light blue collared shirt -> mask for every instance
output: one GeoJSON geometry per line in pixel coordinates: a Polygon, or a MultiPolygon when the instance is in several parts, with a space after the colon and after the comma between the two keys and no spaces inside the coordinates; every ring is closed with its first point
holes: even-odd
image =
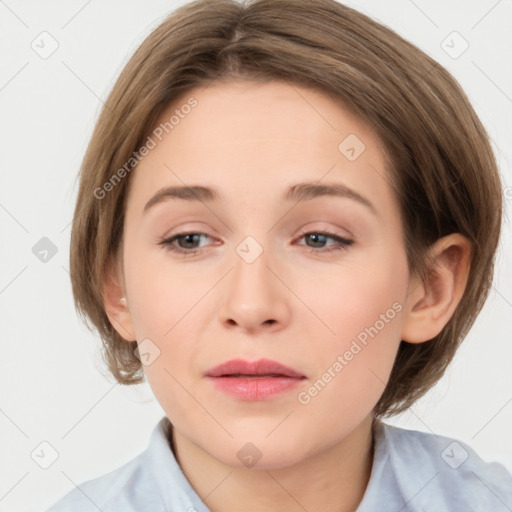
{"type": "MultiPolygon", "coordinates": [[[[512,476],[502,464],[485,462],[465,443],[442,436],[399,428],[378,421],[375,431],[375,453],[370,480],[363,498],[356,512],[512,512],[512,476]]],[[[147,449],[124,465],[102,476],[85,482],[69,492],[45,512],[210,512],[190,484],[176,460],[165,435],[170,422],[167,417],[163,417],[154,428],[147,449]]]]}

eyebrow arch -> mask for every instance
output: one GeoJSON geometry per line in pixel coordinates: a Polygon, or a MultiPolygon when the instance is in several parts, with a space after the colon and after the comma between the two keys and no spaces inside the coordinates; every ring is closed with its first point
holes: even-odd
{"type": "MultiPolygon", "coordinates": [[[[351,199],[367,207],[374,215],[379,216],[379,214],[375,207],[367,198],[345,185],[340,183],[332,183],[320,184],[313,182],[304,182],[293,185],[286,193],[283,199],[288,202],[297,202],[311,200],[315,198],[328,196],[343,197],[351,199]]],[[[216,189],[199,185],[191,185],[187,186],[171,186],[160,189],[146,204],[142,213],[144,213],[157,203],[163,202],[169,199],[180,199],[190,201],[212,202],[219,201],[220,197],[216,189]]]]}
{"type": "Polygon", "coordinates": [[[304,182],[292,186],[288,191],[285,197],[285,201],[294,201],[296,202],[310,200],[319,197],[327,196],[344,197],[354,200],[367,207],[374,215],[379,216],[378,212],[374,205],[364,196],[344,184],[338,183],[329,183],[323,184],[304,182]]]}

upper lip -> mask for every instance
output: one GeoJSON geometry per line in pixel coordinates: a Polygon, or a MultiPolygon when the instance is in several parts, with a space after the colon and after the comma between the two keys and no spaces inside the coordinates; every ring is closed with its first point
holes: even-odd
{"type": "Polygon", "coordinates": [[[244,375],[276,375],[297,378],[301,378],[305,377],[303,374],[276,361],[265,359],[261,359],[252,362],[240,359],[232,359],[212,368],[206,373],[207,376],[216,377],[239,374],[244,375]]]}

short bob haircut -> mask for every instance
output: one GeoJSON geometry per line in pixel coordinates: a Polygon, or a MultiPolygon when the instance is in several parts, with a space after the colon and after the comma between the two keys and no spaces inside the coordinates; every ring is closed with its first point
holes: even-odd
{"type": "Polygon", "coordinates": [[[110,322],[104,308],[102,290],[110,268],[122,269],[122,241],[126,199],[136,152],[146,141],[164,110],[193,88],[242,79],[264,82],[279,80],[319,91],[331,96],[375,131],[385,147],[390,184],[394,187],[401,214],[409,272],[423,280],[433,271],[427,250],[436,240],[451,233],[460,233],[472,242],[471,266],[464,295],[449,322],[435,338],[420,344],[401,342],[389,381],[373,412],[375,418],[404,411],[440,379],[485,302],[491,286],[502,218],[502,188],[497,164],[487,132],[458,82],[445,68],[389,28],[334,0],[195,0],[175,10],[140,45],[119,76],[101,112],[80,169],[80,182],[71,233],[70,271],[75,308],[89,329],[96,327],[103,343],[102,355],[110,373],[122,384],[137,384],[145,380],[142,365],[134,352],[138,342],[122,339],[110,322]]]}

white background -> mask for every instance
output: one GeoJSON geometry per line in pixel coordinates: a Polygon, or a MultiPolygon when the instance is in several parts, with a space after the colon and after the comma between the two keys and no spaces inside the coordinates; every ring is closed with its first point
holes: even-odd
{"type": "MultiPolygon", "coordinates": [[[[0,223],[3,242],[0,246],[0,351],[0,511],[18,512],[44,509],[77,484],[121,466],[146,447],[151,430],[164,414],[147,385],[126,389],[101,374],[100,339],[79,322],[74,310],[68,271],[70,225],[77,189],[75,178],[101,105],[126,61],[141,42],[182,1],[36,1],[0,0],[0,128],[1,152],[0,223]],[[58,49],[47,59],[40,58],[30,46],[42,31],[48,31],[58,43],[58,49]],[[47,469],[40,468],[30,456],[43,440],[53,445],[59,458],[47,469]],[[40,238],[49,237],[59,252],[44,264],[31,251],[40,238]]],[[[347,3],[397,31],[447,68],[463,86],[492,138],[507,192],[507,212],[512,204],[512,65],[512,1],[357,0],[347,3]],[[457,60],[447,55],[440,43],[455,30],[469,43],[469,47],[457,60]]],[[[405,415],[387,421],[401,426],[451,436],[470,444],[484,459],[500,461],[512,472],[512,445],[509,437],[512,425],[512,347],[510,329],[512,310],[511,236],[510,223],[506,219],[493,290],[484,309],[443,381],[405,415]]]]}

